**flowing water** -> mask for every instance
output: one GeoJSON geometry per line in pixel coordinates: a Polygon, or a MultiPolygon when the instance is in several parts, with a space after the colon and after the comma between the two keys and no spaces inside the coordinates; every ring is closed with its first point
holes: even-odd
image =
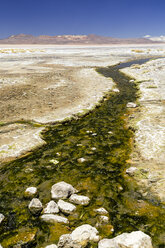
{"type": "Polygon", "coordinates": [[[111,238],[121,233],[137,230],[141,230],[150,235],[153,240],[154,247],[163,248],[163,230],[165,218],[163,209],[159,206],[146,201],[141,195],[134,190],[133,183],[129,183],[124,179],[123,174],[124,169],[128,166],[128,161],[131,150],[131,143],[133,136],[133,131],[126,126],[126,120],[129,114],[126,105],[129,102],[135,102],[138,90],[135,82],[129,82],[130,78],[119,72],[120,68],[136,63],[140,64],[148,60],[140,60],[105,68],[98,68],[97,71],[106,77],[110,77],[115,81],[120,92],[109,92],[100,105],[94,111],[83,117],[50,126],[44,131],[43,136],[47,143],[46,145],[27,156],[3,166],[0,172],[0,212],[7,216],[0,228],[0,242],[4,247],[13,247],[14,239],[13,237],[17,238],[19,232],[24,233],[30,230],[37,229],[37,247],[43,247],[47,244],[55,242],[57,244],[60,235],[71,232],[74,228],[84,223],[87,223],[98,228],[100,236],[111,238]],[[31,215],[28,209],[29,200],[24,198],[24,191],[29,186],[37,186],[39,194],[39,198],[44,205],[51,199],[50,192],[51,186],[60,181],[64,181],[71,184],[78,189],[81,194],[89,196],[91,200],[89,206],[83,207],[78,205],[76,213],[68,216],[69,221],[69,225],[48,225],[41,222],[39,218],[31,215]],[[108,210],[110,219],[109,223],[101,225],[99,219],[94,210],[99,207],[104,207],[108,210]],[[78,158],[83,158],[86,160],[80,163],[78,158]]]}

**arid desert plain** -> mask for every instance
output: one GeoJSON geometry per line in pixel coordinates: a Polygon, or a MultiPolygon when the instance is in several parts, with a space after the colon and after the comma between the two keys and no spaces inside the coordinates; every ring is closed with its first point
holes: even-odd
{"type": "MultiPolygon", "coordinates": [[[[66,175],[59,173],[61,166],[65,172],[65,162],[74,165],[74,152],[81,147],[81,151],[76,159],[78,166],[76,171],[70,169],[70,175],[67,179],[79,191],[89,196],[94,207],[107,207],[106,196],[103,200],[101,195],[96,199],[96,192],[102,189],[96,189],[95,180],[98,180],[96,175],[94,179],[86,173],[82,178],[77,175],[78,181],[71,175],[78,172],[79,168],[84,166],[86,172],[89,163],[91,169],[92,159],[97,160],[99,165],[100,143],[108,138],[96,122],[97,133],[95,127],[95,121],[89,129],[85,130],[83,124],[79,131],[82,136],[78,139],[72,134],[62,148],[56,149],[64,140],[70,129],[72,124],[76,131],[76,121],[86,118],[93,112],[101,107],[107,100],[111,102],[111,96],[116,99],[120,92],[115,79],[100,71],[122,63],[126,63],[119,71],[129,79],[130,84],[135,83],[137,90],[135,101],[128,101],[125,110],[119,119],[125,122],[121,125],[132,133],[129,139],[129,153],[124,157],[126,165],[120,172],[120,176],[130,185],[126,187],[130,193],[137,195],[129,202],[125,193],[123,195],[128,201],[124,203],[123,208],[127,207],[131,212],[124,213],[138,218],[156,218],[165,206],[165,121],[165,44],[150,44],[146,45],[76,46],[34,45],[0,45],[0,157],[1,179],[4,183],[1,196],[7,192],[11,192],[14,186],[18,190],[11,196],[12,202],[6,197],[0,208],[5,217],[5,204],[11,204],[11,208],[7,207],[6,216],[10,216],[10,211],[17,212],[19,208],[20,226],[6,228],[1,242],[3,247],[14,247],[10,236],[15,235],[13,230],[24,230],[28,226],[28,233],[33,224],[27,225],[30,217],[28,212],[23,223],[20,212],[19,204],[26,209],[27,200],[23,201],[23,193],[28,186],[36,186],[44,205],[50,197],[44,197],[53,182],[66,181],[66,175]],[[34,154],[43,149],[44,153],[40,167],[42,171],[34,166],[35,162],[34,154]],[[59,138],[60,126],[68,125],[68,129],[59,138]],[[59,128],[55,139],[51,139],[56,126],[59,128]],[[24,181],[23,172],[29,176],[29,181],[24,181]],[[145,63],[137,64],[141,59],[146,59],[145,63]],[[52,165],[57,171],[57,177],[55,172],[51,171],[52,165]],[[7,186],[11,179],[13,186],[7,186]],[[19,172],[19,164],[24,167],[19,172]],[[52,149],[50,158],[49,150],[45,147],[52,149]],[[91,151],[87,139],[91,142],[91,151]],[[40,180],[34,177],[40,175],[40,180]],[[129,65],[130,60],[135,62],[129,65]],[[67,146],[65,151],[60,150],[67,146]],[[9,170],[11,165],[12,175],[9,170]],[[67,150],[70,144],[71,150],[67,150]],[[54,179],[51,178],[54,172],[54,179]],[[94,191],[95,196],[91,196],[94,191]]],[[[155,231],[152,222],[146,231],[152,236],[156,236],[153,247],[163,247],[165,232],[155,231]]],[[[43,244],[50,244],[70,229],[65,227],[63,234],[59,226],[59,235],[52,235],[53,231],[50,226],[49,236],[44,236],[43,244]]],[[[116,130],[110,129],[113,121],[105,125],[110,128],[107,132],[109,143],[114,142],[113,134],[116,130]]],[[[89,208],[88,214],[89,224],[94,223],[95,216],[89,208]]],[[[115,154],[121,154],[122,149],[115,140],[115,154]]],[[[85,223],[85,213],[79,209],[79,218],[85,223]]],[[[112,225],[110,236],[115,227],[110,215],[108,225],[112,225]]],[[[42,247],[41,243],[40,234],[37,238],[37,247],[42,247]]],[[[117,192],[126,190],[119,182],[117,192]]],[[[100,230],[102,237],[107,237],[106,230],[100,230]]],[[[75,218],[68,220],[75,225],[75,218]]],[[[145,225],[138,228],[145,231],[145,225]]],[[[110,160],[111,165],[115,165],[114,161],[110,160]]],[[[103,118],[99,112],[98,119],[103,118]]],[[[115,173],[110,169],[109,173],[115,173]]],[[[33,223],[35,230],[37,225],[33,223]]],[[[40,155],[36,155],[38,160],[40,155]]],[[[68,168],[65,173],[69,173],[68,168]]],[[[40,228],[40,233],[44,232],[40,228]]]]}

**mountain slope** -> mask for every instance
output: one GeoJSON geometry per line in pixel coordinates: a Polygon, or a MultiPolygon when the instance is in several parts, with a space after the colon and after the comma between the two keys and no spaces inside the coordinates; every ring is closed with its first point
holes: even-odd
{"type": "Polygon", "coordinates": [[[0,39],[0,44],[140,44],[155,43],[157,42],[146,38],[129,38],[125,39],[108,37],[100,36],[92,34],[88,35],[64,35],[52,36],[44,35],[36,36],[24,34],[20,34],[16,35],[13,35],[5,39],[0,39]]]}

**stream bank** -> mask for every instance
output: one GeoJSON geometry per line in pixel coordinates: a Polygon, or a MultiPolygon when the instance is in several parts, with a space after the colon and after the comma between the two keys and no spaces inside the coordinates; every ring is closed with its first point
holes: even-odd
{"type": "Polygon", "coordinates": [[[132,79],[119,72],[118,66],[104,68],[98,68],[97,71],[107,77],[111,77],[117,84],[119,92],[110,92],[104,99],[103,103],[85,117],[79,119],[57,124],[48,128],[44,131],[43,136],[47,144],[41,148],[37,149],[27,157],[16,160],[1,169],[1,187],[0,191],[1,197],[0,210],[6,217],[1,228],[1,236],[0,241],[4,247],[10,238],[15,235],[21,230],[32,229],[37,228],[37,248],[53,242],[57,243],[60,235],[69,232],[79,225],[86,223],[95,226],[98,221],[93,209],[100,207],[104,207],[108,210],[110,219],[108,225],[99,226],[99,232],[102,237],[113,237],[127,231],[141,230],[152,236],[154,247],[163,247],[163,242],[164,210],[158,206],[146,201],[140,193],[134,192],[127,182],[122,176],[123,171],[128,165],[128,161],[131,151],[130,147],[133,137],[133,131],[127,127],[126,123],[128,112],[126,106],[128,102],[135,102],[137,97],[138,88],[135,82],[130,82],[132,79]],[[78,189],[80,193],[88,196],[91,200],[89,206],[83,207],[79,207],[76,215],[68,217],[69,221],[69,225],[58,225],[58,232],[54,231],[55,228],[51,225],[41,223],[39,219],[31,215],[27,207],[29,202],[24,196],[24,190],[30,186],[37,186],[41,202],[45,204],[51,199],[50,192],[51,185],[60,181],[64,181],[71,184],[78,189]],[[114,227],[114,232],[110,232],[110,226],[114,227]],[[84,158],[83,162],[80,162],[79,158],[84,158]]]}

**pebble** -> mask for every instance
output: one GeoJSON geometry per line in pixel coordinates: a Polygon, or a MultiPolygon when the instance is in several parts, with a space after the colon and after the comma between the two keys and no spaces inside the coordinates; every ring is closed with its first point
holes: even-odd
{"type": "Polygon", "coordinates": [[[71,195],[77,192],[77,191],[72,185],[67,183],[63,181],[61,182],[59,182],[53,185],[51,189],[51,195],[52,199],[58,200],[59,199],[65,199],[69,197],[71,195]]]}
{"type": "Polygon", "coordinates": [[[2,222],[5,218],[5,217],[1,212],[0,215],[0,225],[2,222]]]}
{"type": "Polygon", "coordinates": [[[126,168],[126,173],[131,176],[133,176],[137,170],[137,168],[135,167],[131,167],[127,169],[126,168]]]}
{"type": "Polygon", "coordinates": [[[89,204],[90,200],[87,196],[77,195],[78,194],[73,194],[69,199],[70,202],[81,205],[87,206],[89,204]]]}
{"type": "Polygon", "coordinates": [[[28,207],[31,213],[34,214],[39,214],[42,210],[42,204],[38,198],[33,198],[29,204],[28,207]]]}
{"type": "Polygon", "coordinates": [[[28,187],[25,191],[24,195],[26,196],[24,197],[31,198],[29,197],[34,197],[37,193],[37,188],[35,187],[28,187]]]}
{"type": "Polygon", "coordinates": [[[53,244],[49,245],[44,248],[57,248],[57,245],[53,244]]]}
{"type": "Polygon", "coordinates": [[[66,202],[62,200],[59,200],[57,204],[58,204],[58,206],[61,211],[62,212],[68,214],[69,214],[73,213],[76,209],[76,208],[73,204],[66,202]]]}
{"type": "Polygon", "coordinates": [[[132,102],[128,102],[126,106],[128,107],[126,108],[136,108],[137,106],[137,104],[132,102]]]}
{"type": "Polygon", "coordinates": [[[103,207],[93,210],[99,214],[108,214],[108,211],[104,208],[103,207]]]}
{"type": "Polygon", "coordinates": [[[69,222],[67,218],[57,215],[51,214],[44,214],[40,217],[41,219],[41,220],[47,223],[61,223],[68,224],[69,222]]]}
{"type": "Polygon", "coordinates": [[[57,203],[55,203],[52,199],[46,206],[43,210],[43,213],[46,214],[52,214],[60,212],[59,211],[59,209],[57,203]]]}
{"type": "Polygon", "coordinates": [[[86,159],[84,158],[80,158],[76,160],[80,163],[82,163],[86,161],[86,159]]]}
{"type": "Polygon", "coordinates": [[[44,248],[57,248],[57,245],[53,244],[49,245],[44,248]]]}
{"type": "Polygon", "coordinates": [[[109,220],[108,216],[104,216],[102,215],[98,217],[100,218],[99,219],[101,223],[108,223],[109,221],[109,220]]]}

